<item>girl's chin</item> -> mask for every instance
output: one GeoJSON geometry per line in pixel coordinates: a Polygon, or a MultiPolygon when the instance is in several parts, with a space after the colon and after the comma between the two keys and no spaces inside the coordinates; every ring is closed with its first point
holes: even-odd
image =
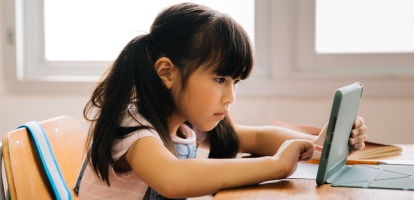
{"type": "Polygon", "coordinates": [[[215,128],[218,124],[220,122],[218,122],[212,125],[195,126],[197,129],[205,132],[210,131],[215,128]]]}

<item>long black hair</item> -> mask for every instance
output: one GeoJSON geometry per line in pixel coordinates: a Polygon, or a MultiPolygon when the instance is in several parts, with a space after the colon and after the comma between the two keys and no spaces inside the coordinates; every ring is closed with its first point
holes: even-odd
{"type": "MultiPolygon", "coordinates": [[[[108,173],[108,165],[114,165],[111,151],[114,140],[124,137],[132,131],[140,129],[154,129],[159,135],[164,144],[171,152],[175,153],[174,145],[168,130],[167,117],[173,112],[175,104],[169,92],[155,71],[154,64],[160,57],[168,57],[179,70],[182,80],[182,90],[184,90],[189,77],[195,70],[202,66],[207,70],[222,76],[230,76],[234,78],[246,79],[250,75],[253,65],[253,53],[249,38],[244,29],[230,17],[205,6],[191,3],[181,3],[169,7],[160,12],[154,21],[148,34],[140,35],[133,39],[126,45],[103,78],[98,84],[84,110],[84,117],[91,122],[91,128],[88,137],[87,144],[88,152],[87,157],[97,176],[109,184],[108,173]],[[137,98],[135,103],[139,113],[150,123],[151,127],[144,125],[127,129],[120,127],[124,112],[131,101],[131,97],[137,98]]],[[[210,131],[211,135],[212,149],[209,157],[222,158],[235,156],[238,149],[238,140],[230,121],[226,118],[220,122],[218,126],[210,131]]]]}

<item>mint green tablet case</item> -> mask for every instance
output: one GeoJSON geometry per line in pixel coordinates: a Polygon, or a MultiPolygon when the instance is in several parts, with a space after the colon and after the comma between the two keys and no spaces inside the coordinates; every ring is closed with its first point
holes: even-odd
{"type": "Polygon", "coordinates": [[[345,165],[350,147],[348,142],[353,125],[357,115],[363,88],[362,83],[356,83],[337,89],[335,94],[330,116],[327,133],[325,139],[318,170],[316,181],[318,185],[329,183],[333,186],[347,187],[370,188],[397,189],[408,190],[414,190],[414,166],[410,165],[345,165]]]}

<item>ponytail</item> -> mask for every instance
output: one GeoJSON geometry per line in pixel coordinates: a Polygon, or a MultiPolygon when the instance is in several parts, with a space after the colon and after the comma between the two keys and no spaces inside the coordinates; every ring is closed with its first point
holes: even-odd
{"type": "Polygon", "coordinates": [[[137,97],[135,103],[139,113],[153,126],[151,127],[142,125],[134,129],[155,129],[167,148],[175,154],[174,146],[168,131],[167,116],[171,114],[173,107],[173,103],[172,98],[155,71],[153,65],[153,61],[161,54],[159,48],[155,44],[149,35],[140,35],[128,43],[114,62],[107,73],[105,78],[98,84],[84,110],[84,115],[86,119],[92,123],[87,140],[87,158],[97,176],[109,184],[108,173],[108,165],[114,166],[114,161],[112,157],[112,147],[114,140],[124,137],[131,132],[122,131],[121,124],[124,112],[131,101],[131,97],[137,97]]]}

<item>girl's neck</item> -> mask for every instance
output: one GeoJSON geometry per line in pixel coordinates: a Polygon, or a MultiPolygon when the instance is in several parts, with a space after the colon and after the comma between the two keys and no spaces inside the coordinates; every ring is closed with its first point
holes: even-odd
{"type": "Polygon", "coordinates": [[[169,118],[168,121],[168,126],[170,135],[178,136],[178,137],[182,135],[178,134],[180,126],[186,121],[184,119],[180,120],[180,118],[175,116],[173,113],[169,118]]]}

